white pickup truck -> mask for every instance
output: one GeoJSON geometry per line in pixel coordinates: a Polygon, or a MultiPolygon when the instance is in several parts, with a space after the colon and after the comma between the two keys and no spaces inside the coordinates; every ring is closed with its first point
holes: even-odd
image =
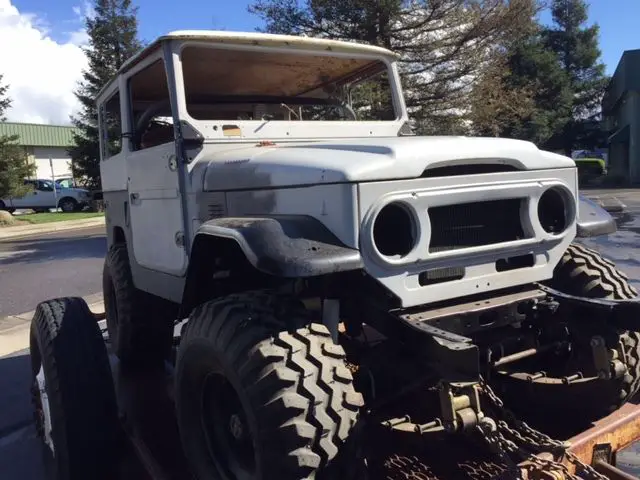
{"type": "Polygon", "coordinates": [[[0,199],[0,210],[7,210],[11,213],[17,209],[32,209],[35,211],[46,211],[52,208],[59,208],[64,212],[71,212],[81,209],[88,204],[91,199],[91,195],[88,190],[76,188],[64,188],[57,184],[56,189],[54,194],[54,181],[46,179],[36,179],[34,180],[25,180],[25,185],[31,185],[34,189],[20,198],[12,198],[0,199]]]}

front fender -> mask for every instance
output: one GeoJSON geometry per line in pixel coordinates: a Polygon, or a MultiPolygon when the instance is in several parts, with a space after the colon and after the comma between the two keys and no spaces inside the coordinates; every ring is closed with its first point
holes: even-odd
{"type": "Polygon", "coordinates": [[[606,235],[616,232],[617,228],[615,221],[611,214],[594,201],[581,195],[579,197],[579,213],[577,221],[577,237],[583,238],[606,235]]]}
{"type": "Polygon", "coordinates": [[[360,252],[346,246],[325,226],[315,218],[306,216],[279,216],[275,217],[229,217],[210,220],[201,225],[196,234],[196,239],[199,234],[231,239],[237,242],[249,262],[258,270],[271,275],[292,278],[309,277],[358,269],[363,267],[360,252]]]}

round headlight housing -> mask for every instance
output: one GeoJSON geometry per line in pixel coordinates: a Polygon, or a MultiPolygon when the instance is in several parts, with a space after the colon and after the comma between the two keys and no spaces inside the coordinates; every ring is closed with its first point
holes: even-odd
{"type": "Polygon", "coordinates": [[[550,234],[555,235],[562,233],[573,223],[575,215],[575,203],[572,196],[568,190],[558,187],[552,187],[543,192],[538,202],[538,218],[544,231],[550,234]]]}
{"type": "Polygon", "coordinates": [[[373,223],[373,244],[380,254],[386,257],[393,258],[401,258],[405,257],[415,248],[418,238],[418,227],[416,219],[412,209],[403,202],[393,201],[384,206],[377,214],[373,223]]]}

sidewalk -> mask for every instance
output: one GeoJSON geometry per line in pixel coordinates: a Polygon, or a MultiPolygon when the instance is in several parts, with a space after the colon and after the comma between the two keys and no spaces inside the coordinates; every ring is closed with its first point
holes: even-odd
{"type": "Polygon", "coordinates": [[[0,240],[10,238],[33,235],[35,234],[48,233],[69,230],[87,228],[105,225],[105,216],[79,220],[70,220],[55,222],[36,224],[4,227],[0,228],[0,240]]]}
{"type": "MultiPolygon", "coordinates": [[[[29,347],[29,334],[31,321],[36,310],[32,311],[10,316],[4,318],[0,318],[0,357],[14,353],[29,347]]],[[[102,292],[83,297],[90,309],[100,320],[101,327],[104,327],[104,306],[102,292]]]]}

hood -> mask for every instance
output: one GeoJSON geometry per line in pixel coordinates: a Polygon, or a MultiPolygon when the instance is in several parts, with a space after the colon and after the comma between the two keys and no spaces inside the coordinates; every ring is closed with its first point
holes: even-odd
{"type": "Polygon", "coordinates": [[[197,165],[205,168],[204,179],[204,191],[266,188],[331,183],[362,182],[417,178],[428,168],[466,164],[506,164],[522,170],[576,167],[571,158],[542,151],[530,142],[509,139],[447,136],[443,137],[406,137],[370,138],[325,142],[285,143],[268,146],[241,147],[233,150],[220,151],[216,145],[205,144],[197,159],[197,165]]]}

